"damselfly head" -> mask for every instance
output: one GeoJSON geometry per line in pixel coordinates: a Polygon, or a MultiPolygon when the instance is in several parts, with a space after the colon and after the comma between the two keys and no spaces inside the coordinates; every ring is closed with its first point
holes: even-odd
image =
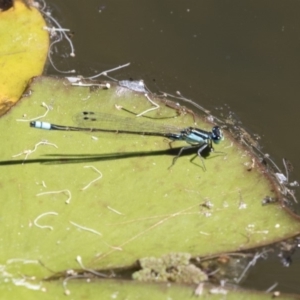
{"type": "Polygon", "coordinates": [[[220,127],[218,126],[214,126],[212,129],[212,134],[211,139],[212,137],[213,142],[217,144],[223,140],[224,140],[224,136],[222,131],[220,127]]]}

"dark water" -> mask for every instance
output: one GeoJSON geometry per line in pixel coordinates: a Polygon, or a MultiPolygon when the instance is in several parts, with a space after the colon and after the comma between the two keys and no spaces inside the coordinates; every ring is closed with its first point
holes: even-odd
{"type": "MultiPolygon", "coordinates": [[[[186,0],[182,1],[166,0],[91,0],[87,1],[65,0],[54,0],[49,3],[54,16],[60,21],[61,25],[74,31],[75,35],[73,39],[76,51],[76,58],[60,58],[56,65],[62,69],[76,69],[78,73],[87,76],[129,62],[131,66],[112,74],[115,78],[130,79],[143,79],[153,92],[161,90],[173,93],[178,90],[187,97],[210,109],[223,107],[234,112],[246,128],[262,137],[261,143],[264,147],[264,151],[270,154],[281,167],[281,160],[284,156],[291,161],[294,167],[293,179],[300,179],[300,143],[297,139],[300,126],[299,110],[300,106],[300,20],[299,16],[300,2],[295,0],[283,1],[238,1],[226,0],[218,1],[186,0]]],[[[283,267],[276,257],[258,263],[243,286],[264,290],[278,281],[278,291],[300,293],[299,276],[299,253],[293,256],[293,264],[288,268],[283,267]]],[[[69,53],[68,47],[63,47],[59,53],[69,53]]],[[[48,74],[58,74],[50,66],[48,74]]]]}

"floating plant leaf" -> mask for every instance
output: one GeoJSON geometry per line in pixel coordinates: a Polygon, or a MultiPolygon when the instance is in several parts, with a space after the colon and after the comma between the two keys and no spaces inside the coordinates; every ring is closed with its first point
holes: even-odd
{"type": "Polygon", "coordinates": [[[12,284],[8,283],[6,285],[9,288],[4,289],[5,285],[0,285],[0,292],[3,299],[29,299],[33,300],[37,299],[50,300],[57,298],[59,299],[68,294],[73,299],[80,299],[84,298],[89,299],[140,299],[155,300],[166,299],[183,300],[192,298],[199,299],[205,298],[211,300],[217,299],[238,300],[263,300],[276,299],[276,295],[280,296],[279,299],[286,300],[291,300],[300,299],[300,297],[293,295],[286,295],[277,291],[269,293],[231,289],[227,287],[217,286],[217,287],[201,283],[197,285],[181,285],[173,283],[145,283],[133,281],[113,280],[98,280],[92,279],[86,280],[74,279],[63,282],[59,281],[32,283],[29,279],[23,278],[17,281],[20,285],[17,290],[12,284]],[[27,283],[27,289],[25,288],[27,283]]]}
{"type": "Polygon", "coordinates": [[[31,93],[18,104],[13,111],[0,120],[2,136],[1,159],[0,166],[2,170],[0,180],[1,191],[0,264],[7,266],[8,259],[15,262],[9,265],[10,274],[24,274],[40,278],[53,275],[49,270],[59,273],[71,269],[83,269],[75,260],[79,254],[85,267],[91,269],[110,269],[126,267],[145,257],[162,257],[167,254],[184,252],[194,257],[248,249],[269,244],[299,234],[300,224],[277,203],[263,206],[261,201],[267,196],[273,199],[282,197],[276,180],[247,148],[239,143],[224,129],[225,138],[205,160],[206,172],[199,157],[195,157],[196,153],[184,153],[170,169],[173,158],[177,155],[180,148],[187,145],[184,141],[172,143],[172,150],[168,141],[160,137],[122,135],[117,133],[85,133],[72,131],[38,130],[30,127],[28,120],[47,114],[38,120],[69,126],[80,126],[74,122],[74,116],[81,111],[93,111],[133,118],[137,123],[146,121],[185,128],[191,126],[210,131],[214,124],[204,117],[197,117],[195,126],[192,114],[178,115],[177,111],[165,105],[165,99],[147,95],[161,107],[138,118],[134,115],[153,107],[143,93],[139,93],[113,83],[102,82],[95,86],[72,86],[69,79],[41,77],[34,79],[30,87],[31,93]],[[45,267],[36,263],[23,263],[28,260],[36,262],[41,261],[45,267]]]}
{"type": "Polygon", "coordinates": [[[46,59],[49,43],[48,32],[43,29],[46,25],[44,20],[38,10],[33,7],[29,8],[23,2],[16,0],[13,7],[6,11],[0,12],[0,97],[0,116],[6,112],[18,101],[31,78],[42,73],[46,59]]]}

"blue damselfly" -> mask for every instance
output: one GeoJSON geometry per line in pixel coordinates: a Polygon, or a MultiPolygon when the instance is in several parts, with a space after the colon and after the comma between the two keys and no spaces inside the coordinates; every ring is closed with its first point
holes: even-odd
{"type": "Polygon", "coordinates": [[[53,124],[47,122],[35,121],[30,122],[30,126],[36,128],[48,130],[71,131],[99,132],[110,133],[138,135],[151,136],[158,136],[168,138],[170,142],[179,141],[185,141],[190,146],[182,147],[177,156],[173,158],[172,166],[177,160],[185,150],[192,149],[197,150],[197,154],[201,159],[205,170],[202,153],[205,150],[213,151],[213,143],[217,144],[224,139],[223,132],[219,126],[214,126],[211,131],[207,131],[197,128],[191,127],[183,128],[179,128],[175,126],[146,121],[142,122],[134,118],[120,116],[96,112],[89,112],[85,111],[75,115],[75,120],[81,127],[59,125],[53,124]]]}

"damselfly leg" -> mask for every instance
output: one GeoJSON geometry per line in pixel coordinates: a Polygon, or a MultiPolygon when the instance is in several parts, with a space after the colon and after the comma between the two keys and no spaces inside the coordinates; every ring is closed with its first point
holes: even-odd
{"type": "Polygon", "coordinates": [[[171,166],[170,165],[169,170],[176,162],[178,158],[182,155],[183,151],[193,149],[198,149],[197,151],[197,155],[192,158],[191,161],[192,161],[197,157],[199,157],[201,160],[203,167],[204,171],[206,171],[206,169],[202,153],[205,149],[209,148],[209,151],[212,151],[213,149],[214,148],[210,145],[206,143],[205,143],[200,146],[199,145],[195,145],[183,147],[180,150],[177,156],[174,157],[171,166]]]}

